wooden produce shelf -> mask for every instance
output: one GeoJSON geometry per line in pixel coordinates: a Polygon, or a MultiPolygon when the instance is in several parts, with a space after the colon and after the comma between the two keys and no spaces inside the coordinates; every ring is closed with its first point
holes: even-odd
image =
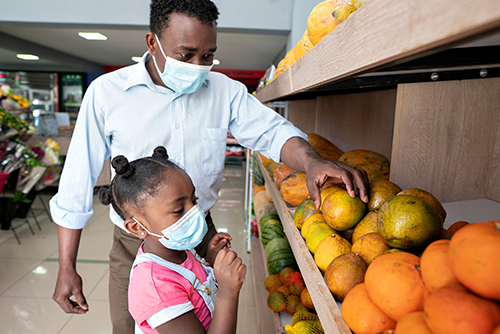
{"type": "Polygon", "coordinates": [[[444,0],[440,1],[422,0],[415,2],[387,0],[379,0],[368,2],[351,16],[277,78],[256,95],[261,102],[277,100],[343,80],[419,58],[444,50],[468,39],[490,33],[500,28],[500,7],[497,0],[479,0],[473,3],[466,0],[444,0]]]}
{"type": "Polygon", "coordinates": [[[256,156],[263,175],[266,182],[274,204],[279,215],[290,245],[295,257],[301,273],[312,299],[324,330],[328,334],[351,334],[351,332],[341,315],[340,310],[333,296],[327,286],[321,273],[314,260],[293,220],[293,213],[295,208],[289,207],[284,201],[274,183],[270,178],[267,170],[263,167],[261,157],[257,154],[256,156]]]}

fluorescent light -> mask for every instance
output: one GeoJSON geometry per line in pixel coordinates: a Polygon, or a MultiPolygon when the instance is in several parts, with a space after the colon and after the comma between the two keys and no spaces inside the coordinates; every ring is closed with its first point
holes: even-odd
{"type": "Polygon", "coordinates": [[[107,36],[97,32],[79,32],[78,34],[79,36],[88,40],[107,40],[107,36]]]}
{"type": "Polygon", "coordinates": [[[138,56],[134,56],[130,58],[135,62],[140,62],[142,59],[142,57],[138,56]]]}
{"type": "Polygon", "coordinates": [[[39,57],[35,55],[29,54],[17,54],[17,57],[24,60],[39,60],[39,57]]]}
{"type": "Polygon", "coordinates": [[[213,60],[213,65],[220,65],[220,60],[216,59],[213,60]]]}

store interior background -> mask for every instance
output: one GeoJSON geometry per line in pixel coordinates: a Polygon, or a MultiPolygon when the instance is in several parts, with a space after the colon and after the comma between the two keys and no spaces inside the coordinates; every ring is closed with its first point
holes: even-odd
{"type": "MultiPolygon", "coordinates": [[[[21,3],[4,3],[0,12],[0,82],[6,82],[25,97],[36,99],[38,104],[32,107],[46,112],[73,111],[78,108],[63,102],[77,103],[91,81],[102,74],[134,63],[131,57],[141,57],[146,50],[145,35],[149,30],[149,0],[134,1],[126,0],[87,1],[83,2],[55,0],[45,1],[28,0],[21,3]],[[108,38],[103,41],[90,41],[79,36],[78,32],[99,32],[108,38]],[[75,85],[79,80],[82,92],[78,94],[68,93],[73,88],[64,87],[64,79],[75,80],[70,85],[75,85]],[[18,53],[38,55],[38,61],[23,60],[16,57],[18,53]]],[[[221,64],[214,66],[214,70],[223,72],[247,85],[250,91],[254,90],[259,78],[271,64],[276,64],[301,37],[306,27],[307,16],[318,1],[314,0],[274,0],[238,1],[221,0],[215,1],[221,15],[218,21],[218,49],[215,55],[221,64]]]]}

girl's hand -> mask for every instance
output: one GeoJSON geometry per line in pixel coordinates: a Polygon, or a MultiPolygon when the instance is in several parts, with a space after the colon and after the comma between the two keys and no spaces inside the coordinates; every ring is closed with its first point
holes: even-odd
{"type": "Polygon", "coordinates": [[[216,258],[214,266],[214,273],[218,283],[219,287],[218,295],[228,293],[235,294],[239,294],[239,292],[245,279],[246,267],[242,262],[241,258],[239,258],[235,252],[221,248],[216,258]]]}
{"type": "Polygon", "coordinates": [[[231,244],[230,242],[232,239],[230,235],[226,233],[218,233],[213,237],[209,243],[207,250],[207,253],[205,258],[208,263],[213,267],[214,267],[214,263],[217,256],[217,255],[221,249],[227,248],[231,248],[231,244]]]}

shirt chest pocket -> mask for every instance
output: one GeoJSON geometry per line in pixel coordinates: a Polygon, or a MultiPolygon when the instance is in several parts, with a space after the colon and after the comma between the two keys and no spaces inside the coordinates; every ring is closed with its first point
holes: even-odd
{"type": "Polygon", "coordinates": [[[203,128],[201,134],[202,138],[202,157],[203,173],[207,176],[217,175],[223,173],[226,153],[226,149],[227,129],[219,128],[203,128]]]}

